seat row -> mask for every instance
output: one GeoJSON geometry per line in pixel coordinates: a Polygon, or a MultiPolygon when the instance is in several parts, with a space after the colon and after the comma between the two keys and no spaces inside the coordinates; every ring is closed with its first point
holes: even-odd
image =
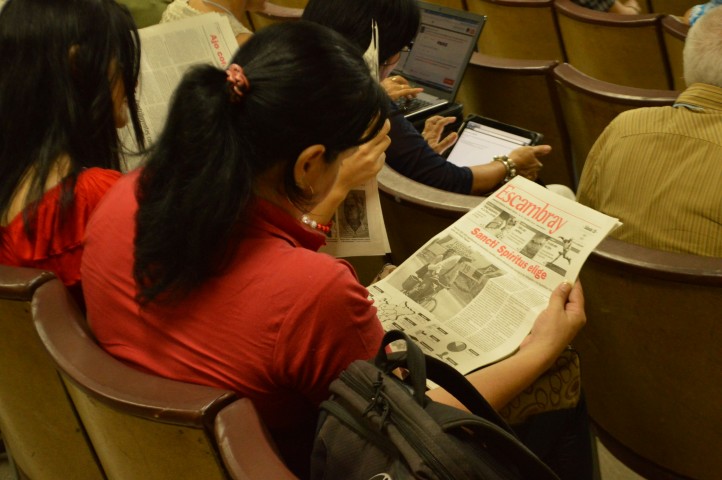
{"type": "Polygon", "coordinates": [[[673,104],[679,92],[672,90],[644,89],[614,84],[597,79],[583,73],[572,65],[554,60],[530,60],[508,59],[475,53],[471,59],[457,96],[457,102],[463,104],[465,112],[478,114],[542,133],[544,137],[543,143],[552,145],[552,151],[544,160],[544,169],[541,176],[546,183],[560,183],[576,189],[588,152],[605,127],[621,112],[634,108],[669,105],[673,104]]]}
{"type": "MultiPolygon", "coordinates": [[[[676,40],[686,35],[687,25],[669,12],[646,13],[637,15],[623,15],[601,12],[582,7],[569,0],[467,0],[469,9],[487,16],[487,22],[479,41],[479,53],[507,58],[555,60],[572,64],[581,71],[595,78],[613,83],[643,88],[680,89],[681,79],[678,69],[681,61],[676,40]]],[[[682,16],[684,9],[676,14],[682,16]]]]}
{"type": "MultiPolygon", "coordinates": [[[[478,51],[483,54],[505,58],[545,60],[555,60],[569,63],[592,77],[612,83],[642,88],[667,89],[680,89],[683,85],[681,66],[681,47],[689,27],[674,14],[681,15],[698,1],[694,0],[675,0],[668,2],[651,0],[647,3],[641,2],[649,13],[634,15],[622,15],[596,11],[578,5],[569,0],[436,0],[431,2],[486,15],[487,20],[478,43],[478,51]]],[[[299,12],[308,0],[274,0],[264,12],[249,12],[248,26],[257,29],[273,22],[287,20],[299,12]]]]}
{"type": "Polygon", "coordinates": [[[0,431],[19,477],[37,480],[64,478],[79,479],[227,479],[295,479],[282,463],[252,403],[230,391],[169,380],[137,371],[107,354],[94,340],[79,309],[61,282],[48,272],[0,265],[0,431]]]}

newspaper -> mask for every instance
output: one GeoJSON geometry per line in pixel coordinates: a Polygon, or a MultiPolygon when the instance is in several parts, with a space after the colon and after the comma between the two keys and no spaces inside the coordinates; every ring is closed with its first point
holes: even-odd
{"type": "MultiPolygon", "coordinates": [[[[216,13],[208,13],[181,20],[154,25],[139,30],[142,51],[139,84],[139,114],[146,145],[152,145],[162,130],[165,123],[172,94],[184,74],[190,67],[200,64],[210,64],[220,68],[226,68],[238,46],[227,17],[216,13]]],[[[376,179],[352,190],[346,200],[339,208],[334,218],[334,225],[323,251],[338,257],[383,255],[390,250],[383,221],[376,179]]],[[[139,156],[125,155],[126,170],[131,170],[142,164],[143,158],[139,156]]],[[[126,126],[121,134],[122,142],[133,152],[131,126],[126,126]]]]}
{"type": "Polygon", "coordinates": [[[326,244],[320,251],[338,257],[367,256],[383,255],[390,250],[381,208],[376,178],[350,191],[345,200],[339,207],[333,218],[332,229],[327,235],[326,244]]]}
{"type": "Polygon", "coordinates": [[[405,331],[428,353],[446,361],[465,374],[508,356],[516,351],[539,313],[546,307],[552,290],[565,280],[575,281],[587,257],[608,233],[620,224],[618,220],[562,197],[522,177],[515,177],[448,228],[433,238],[385,279],[368,288],[385,330],[398,329],[405,331]]]}
{"type": "MultiPolygon", "coordinates": [[[[238,46],[227,17],[216,13],[208,13],[181,20],[150,26],[139,30],[142,54],[138,93],[139,115],[146,145],[152,145],[162,130],[166,119],[171,97],[185,72],[192,66],[200,64],[211,64],[225,69],[238,46]]],[[[142,157],[130,156],[125,159],[128,171],[136,168],[142,161],[142,157]]],[[[131,128],[129,124],[120,135],[125,145],[131,146],[131,128]]]]}

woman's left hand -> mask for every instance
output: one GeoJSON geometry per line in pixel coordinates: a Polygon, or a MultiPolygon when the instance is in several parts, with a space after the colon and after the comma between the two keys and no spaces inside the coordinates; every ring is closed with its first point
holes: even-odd
{"type": "Polygon", "coordinates": [[[386,78],[380,83],[385,90],[390,98],[395,101],[401,98],[411,99],[415,97],[424,90],[423,88],[411,87],[408,82],[403,76],[395,75],[386,78]]]}
{"type": "Polygon", "coordinates": [[[428,118],[425,122],[424,128],[422,135],[429,145],[437,154],[441,155],[449,148],[455,144],[458,138],[458,134],[454,132],[449,133],[445,138],[440,138],[446,126],[455,122],[457,117],[444,117],[435,115],[428,118]]]}
{"type": "Polygon", "coordinates": [[[537,180],[539,173],[543,166],[541,162],[538,158],[548,154],[551,150],[551,146],[547,145],[537,145],[535,146],[524,146],[514,149],[508,154],[508,158],[513,161],[516,167],[517,175],[522,176],[533,181],[537,180]]]}

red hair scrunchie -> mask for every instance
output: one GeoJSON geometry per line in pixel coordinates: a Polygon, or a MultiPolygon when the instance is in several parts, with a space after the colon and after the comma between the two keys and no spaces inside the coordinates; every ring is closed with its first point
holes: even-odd
{"type": "Polygon", "coordinates": [[[240,101],[246,92],[249,90],[250,86],[249,82],[242,69],[238,64],[231,64],[226,71],[227,75],[227,82],[229,83],[231,96],[231,101],[235,103],[240,101]]]}

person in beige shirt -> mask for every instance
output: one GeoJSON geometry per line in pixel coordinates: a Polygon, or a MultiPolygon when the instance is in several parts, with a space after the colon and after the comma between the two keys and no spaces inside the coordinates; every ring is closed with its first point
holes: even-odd
{"type": "Polygon", "coordinates": [[[704,15],[688,34],[684,51],[684,71],[687,89],[682,92],[673,106],[636,109],[622,113],[606,128],[589,153],[582,173],[577,196],[579,202],[620,219],[624,225],[611,233],[613,237],[632,243],[656,249],[708,256],[722,257],[722,41],[722,9],[715,9],[704,15]]]}

